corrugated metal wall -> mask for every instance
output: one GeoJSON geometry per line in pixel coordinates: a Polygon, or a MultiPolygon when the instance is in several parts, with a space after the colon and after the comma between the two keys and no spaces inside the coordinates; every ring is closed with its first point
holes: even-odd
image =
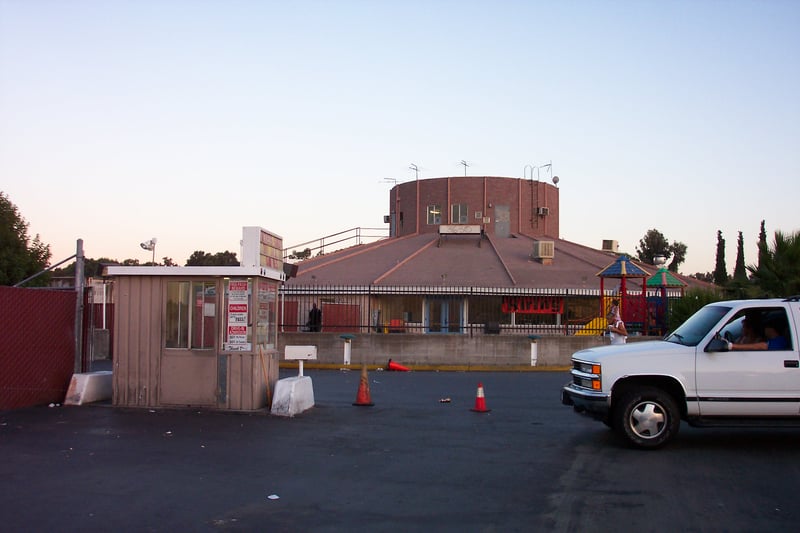
{"type": "Polygon", "coordinates": [[[116,313],[113,350],[115,360],[113,378],[113,405],[145,407],[158,405],[159,383],[159,367],[161,344],[162,285],[160,277],[138,276],[122,276],[117,279],[115,309],[116,313]]]}

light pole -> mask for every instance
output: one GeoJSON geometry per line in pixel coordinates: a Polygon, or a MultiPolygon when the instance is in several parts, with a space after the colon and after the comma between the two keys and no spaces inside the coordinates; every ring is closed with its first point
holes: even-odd
{"type": "Polygon", "coordinates": [[[152,251],[152,264],[155,265],[155,251],[157,240],[158,239],[154,237],[147,241],[140,243],[141,248],[145,250],[152,251]]]}

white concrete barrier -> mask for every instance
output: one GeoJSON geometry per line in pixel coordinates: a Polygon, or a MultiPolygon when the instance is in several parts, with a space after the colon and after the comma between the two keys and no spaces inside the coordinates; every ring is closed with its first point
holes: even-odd
{"type": "Polygon", "coordinates": [[[313,345],[292,346],[286,345],[285,350],[285,360],[299,360],[299,376],[281,379],[277,381],[272,400],[271,415],[291,417],[314,406],[313,384],[311,378],[303,375],[303,360],[317,360],[317,347],[313,345]]]}
{"type": "Polygon", "coordinates": [[[309,376],[299,376],[277,380],[276,386],[272,401],[271,414],[277,416],[292,417],[314,406],[314,396],[312,380],[309,376]]]}
{"type": "Polygon", "coordinates": [[[110,400],[112,396],[112,371],[98,371],[87,373],[79,373],[73,374],[63,405],[80,405],[97,401],[110,400]]]}

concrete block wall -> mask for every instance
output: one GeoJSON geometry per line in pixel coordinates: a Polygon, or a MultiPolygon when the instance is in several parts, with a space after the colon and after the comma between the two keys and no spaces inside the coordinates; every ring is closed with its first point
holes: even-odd
{"type": "MultiPolygon", "coordinates": [[[[531,341],[525,336],[499,335],[481,335],[472,337],[464,335],[366,334],[356,334],[351,343],[351,365],[363,364],[385,366],[390,358],[403,365],[531,366],[531,341]]],[[[571,355],[581,349],[607,344],[608,340],[598,336],[543,336],[537,342],[538,357],[537,366],[569,366],[571,355]]],[[[279,338],[279,350],[282,355],[286,345],[317,345],[317,363],[343,364],[344,342],[337,333],[280,333],[279,338]]]]}

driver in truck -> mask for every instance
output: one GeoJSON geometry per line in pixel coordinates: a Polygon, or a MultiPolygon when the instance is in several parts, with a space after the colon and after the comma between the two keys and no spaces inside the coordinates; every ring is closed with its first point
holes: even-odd
{"type": "Polygon", "coordinates": [[[786,350],[791,348],[784,334],[785,327],[780,319],[773,319],[766,322],[764,326],[764,335],[767,339],[763,341],[744,343],[736,343],[728,342],[728,349],[737,351],[758,350],[786,350]]]}

